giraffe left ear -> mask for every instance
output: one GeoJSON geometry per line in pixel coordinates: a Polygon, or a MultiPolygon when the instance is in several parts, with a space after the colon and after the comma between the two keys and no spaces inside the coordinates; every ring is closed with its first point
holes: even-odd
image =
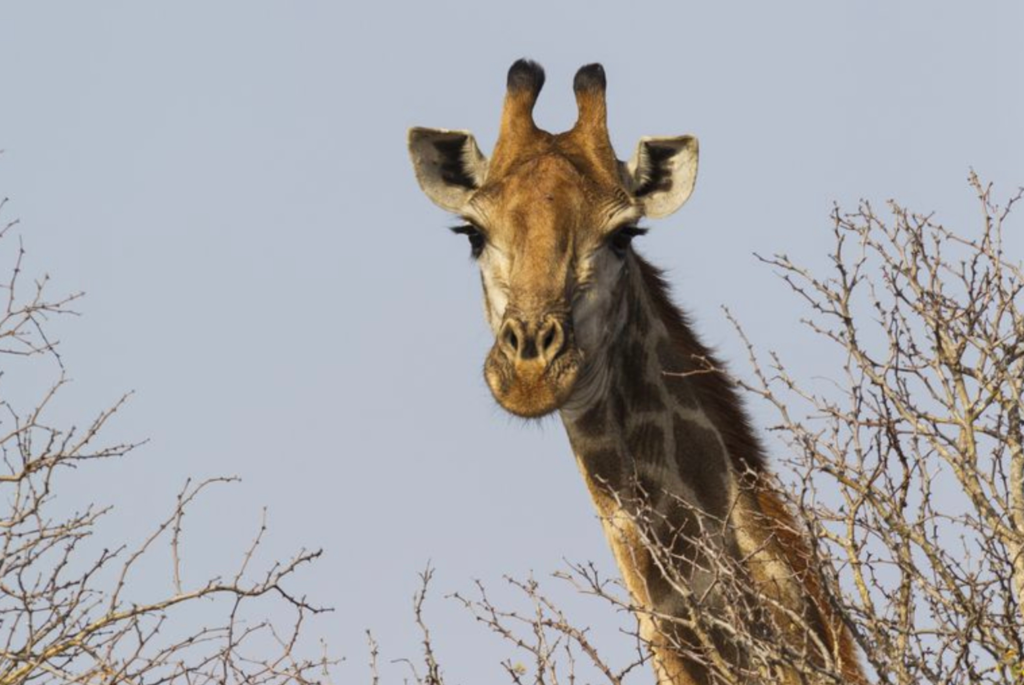
{"type": "Polygon", "coordinates": [[[641,139],[635,154],[626,167],[627,183],[648,218],[659,218],[667,216],[679,209],[691,195],[696,180],[698,161],[698,140],[692,136],[673,137],[645,137],[641,139]]]}
{"type": "Polygon", "coordinates": [[[483,183],[489,163],[480,151],[472,134],[467,131],[459,131],[414,127],[409,130],[408,139],[409,152],[419,184],[426,195],[438,206],[450,212],[459,213],[479,186],[483,183]]]}

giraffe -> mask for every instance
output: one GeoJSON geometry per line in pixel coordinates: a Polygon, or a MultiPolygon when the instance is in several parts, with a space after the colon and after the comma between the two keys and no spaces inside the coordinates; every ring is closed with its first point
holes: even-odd
{"type": "Polygon", "coordinates": [[[766,460],[737,393],[711,352],[697,340],[685,315],[671,302],[663,275],[632,248],[632,240],[646,232],[637,222],[665,217],[679,209],[692,193],[697,173],[698,143],[694,136],[643,137],[629,163],[618,161],[608,136],[605,70],[597,63],[579,68],[573,83],[579,116],[571,130],[555,135],[536,127],[532,113],[546,76],[537,63],[520,59],[510,67],[498,137],[491,158],[484,157],[470,131],[412,128],[407,139],[417,181],[430,200],[465,222],[452,231],[467,236],[482,277],[485,316],[496,338],[484,364],[484,377],[498,403],[510,413],[531,419],[558,412],[638,616],[659,685],[693,685],[723,682],[809,682],[792,667],[754,668],[748,648],[731,636],[727,620],[743,620],[748,632],[782,640],[795,653],[810,654],[811,671],[826,664],[846,682],[864,683],[849,632],[839,624],[816,579],[807,549],[779,496],[765,482],[766,460]],[[725,568],[753,609],[737,618],[735,597],[715,589],[725,568]]]}

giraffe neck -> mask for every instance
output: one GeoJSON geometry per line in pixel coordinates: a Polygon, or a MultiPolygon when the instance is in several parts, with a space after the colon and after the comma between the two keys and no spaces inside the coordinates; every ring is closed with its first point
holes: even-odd
{"type": "Polygon", "coordinates": [[[599,357],[579,392],[561,414],[581,469],[592,491],[597,488],[623,501],[632,500],[638,491],[655,501],[662,497],[678,498],[713,515],[724,516],[734,487],[735,472],[726,439],[715,425],[714,407],[708,407],[697,379],[703,374],[721,372],[708,370],[709,354],[694,338],[695,348],[686,350],[674,325],[683,322],[664,321],[659,294],[651,291],[652,279],[659,279],[652,267],[632,255],[618,299],[621,333],[615,336],[613,344],[599,357]]]}
{"type": "MultiPolygon", "coordinates": [[[[805,573],[807,553],[783,505],[758,476],[764,472],[763,455],[737,395],[715,358],[693,335],[683,315],[670,304],[659,272],[632,254],[618,295],[619,325],[611,346],[595,358],[581,386],[561,412],[577,462],[596,506],[622,575],[634,601],[662,616],[685,616],[688,610],[677,589],[681,578],[697,596],[706,597],[705,609],[719,611],[729,600],[716,593],[710,555],[721,553],[742,562],[750,577],[749,602],[770,596],[770,605],[787,607],[775,616],[778,625],[791,625],[790,616],[800,616],[824,642],[841,650],[849,683],[863,683],[849,636],[832,618],[813,578],[805,573]],[[651,553],[651,543],[663,553],[651,553]],[[674,568],[666,574],[666,559],[674,568]]],[[[702,685],[713,682],[705,665],[690,657],[679,645],[700,649],[694,634],[671,624],[659,625],[647,612],[640,612],[641,631],[654,651],[659,685],[702,685]]],[[[732,664],[742,664],[746,658],[728,647],[729,638],[716,632],[710,638],[732,664]]]]}
{"type": "MultiPolygon", "coordinates": [[[[736,472],[727,437],[717,427],[721,411],[715,392],[725,394],[734,410],[738,405],[723,377],[708,385],[708,364],[715,364],[708,353],[691,335],[683,317],[668,303],[659,274],[637,256],[630,255],[617,305],[620,328],[610,347],[595,359],[577,395],[561,411],[574,452],[624,580],[636,604],[662,615],[686,616],[687,608],[677,588],[680,578],[698,595],[707,596],[715,581],[707,555],[715,549],[736,558],[742,553],[733,516],[738,494],[736,472]],[[667,562],[674,567],[668,574],[662,567],[667,562]]],[[[641,633],[654,649],[659,684],[701,685],[710,682],[705,667],[670,645],[695,644],[694,636],[665,625],[659,626],[646,610],[639,613],[641,633]]],[[[710,597],[712,605],[723,605],[722,597],[710,597]]],[[[747,426],[740,414],[738,425],[747,426]]]]}

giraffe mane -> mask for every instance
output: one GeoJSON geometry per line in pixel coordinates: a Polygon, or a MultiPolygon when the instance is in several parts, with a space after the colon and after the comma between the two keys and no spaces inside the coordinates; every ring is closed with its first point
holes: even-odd
{"type": "Polygon", "coordinates": [[[712,422],[718,427],[737,474],[763,474],[767,469],[764,450],[750,423],[742,398],[728,377],[725,366],[710,349],[701,343],[694,334],[688,316],[672,301],[669,285],[662,271],[634,252],[644,284],[658,317],[666,328],[673,344],[687,359],[693,360],[697,369],[708,368],[708,373],[694,373],[690,378],[695,385],[712,422]]]}

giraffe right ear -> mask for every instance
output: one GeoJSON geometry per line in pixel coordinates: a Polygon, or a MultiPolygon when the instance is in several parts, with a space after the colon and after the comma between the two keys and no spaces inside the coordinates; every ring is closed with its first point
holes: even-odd
{"type": "Polygon", "coordinates": [[[480,151],[472,134],[467,131],[460,131],[414,127],[409,130],[408,141],[410,155],[418,182],[425,194],[438,206],[450,212],[459,213],[467,203],[470,197],[483,182],[487,172],[488,161],[480,151]]]}
{"type": "Polygon", "coordinates": [[[685,135],[674,137],[645,137],[641,139],[635,154],[624,170],[627,183],[648,218],[660,218],[670,215],[681,207],[691,195],[697,177],[698,141],[694,136],[685,135]]]}

